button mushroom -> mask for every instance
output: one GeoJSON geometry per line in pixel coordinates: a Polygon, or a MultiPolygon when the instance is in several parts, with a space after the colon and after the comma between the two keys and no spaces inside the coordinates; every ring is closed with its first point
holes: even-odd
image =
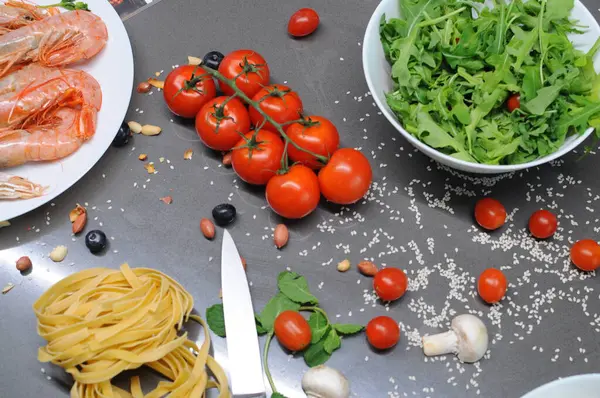
{"type": "Polygon", "coordinates": [[[446,332],[430,336],[424,336],[422,340],[424,354],[428,356],[442,355],[452,353],[457,355],[460,361],[468,363],[472,363],[481,359],[487,350],[488,344],[488,335],[486,326],[478,317],[468,314],[464,314],[456,317],[452,320],[450,330],[446,332]]]}
{"type": "Polygon", "coordinates": [[[337,370],[323,365],[310,368],[304,375],[302,379],[302,387],[308,398],[348,398],[350,395],[349,382],[343,374],[337,370]]]}

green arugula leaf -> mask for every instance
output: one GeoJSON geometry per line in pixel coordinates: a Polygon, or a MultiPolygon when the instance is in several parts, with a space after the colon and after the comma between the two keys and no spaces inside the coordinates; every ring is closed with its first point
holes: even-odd
{"type": "Polygon", "coordinates": [[[267,331],[273,330],[273,325],[276,318],[280,313],[287,310],[298,311],[301,305],[291,300],[286,296],[281,293],[277,293],[265,306],[259,316],[261,323],[263,329],[267,331]]]}
{"type": "Polygon", "coordinates": [[[278,287],[282,294],[283,294],[293,301],[300,304],[311,304],[315,305],[318,304],[318,299],[310,292],[307,281],[304,277],[292,272],[284,271],[278,275],[278,287]]]}
{"type": "Polygon", "coordinates": [[[555,101],[559,94],[563,86],[549,86],[539,89],[537,92],[537,96],[525,104],[524,108],[531,113],[537,115],[543,115],[547,108],[555,101]]]}
{"type": "Polygon", "coordinates": [[[312,333],[312,337],[311,341],[313,344],[321,340],[329,330],[330,326],[326,318],[322,313],[318,311],[314,311],[310,316],[308,322],[312,333]]]}
{"type": "Polygon", "coordinates": [[[356,324],[333,324],[332,326],[339,334],[344,335],[350,335],[358,333],[364,330],[364,326],[356,324]]]}
{"type": "Polygon", "coordinates": [[[341,340],[338,334],[335,329],[330,329],[330,330],[325,338],[323,342],[323,348],[325,352],[331,355],[331,354],[341,346],[341,340]]]}
{"type": "Polygon", "coordinates": [[[310,367],[318,366],[325,363],[331,356],[324,348],[324,339],[314,344],[312,344],[303,352],[303,356],[306,364],[310,367]]]}
{"type": "Polygon", "coordinates": [[[210,329],[212,330],[214,334],[220,337],[226,337],[225,326],[223,308],[223,304],[216,304],[206,309],[206,321],[210,329]]]}

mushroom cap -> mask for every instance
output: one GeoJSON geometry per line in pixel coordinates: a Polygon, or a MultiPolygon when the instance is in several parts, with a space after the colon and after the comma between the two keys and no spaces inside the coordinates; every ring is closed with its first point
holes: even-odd
{"type": "Polygon", "coordinates": [[[319,365],[308,370],[304,375],[302,379],[302,387],[308,398],[348,398],[350,394],[349,382],[343,374],[337,370],[323,365],[319,365]]]}
{"type": "Polygon", "coordinates": [[[458,359],[464,362],[473,363],[481,359],[486,352],[488,347],[488,335],[487,328],[483,322],[476,316],[469,314],[463,314],[454,318],[451,323],[451,328],[456,334],[458,338],[458,359]]]}

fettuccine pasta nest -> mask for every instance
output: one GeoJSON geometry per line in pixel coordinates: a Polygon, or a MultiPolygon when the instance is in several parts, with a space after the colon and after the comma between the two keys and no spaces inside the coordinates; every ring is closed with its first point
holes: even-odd
{"type": "Polygon", "coordinates": [[[227,378],[222,368],[208,353],[210,346],[210,339],[206,324],[200,317],[191,314],[193,307],[193,298],[179,283],[161,272],[146,268],[131,269],[126,263],[118,270],[99,268],[85,270],[69,276],[52,286],[35,302],[33,307],[38,320],[38,333],[49,343],[39,349],[38,359],[43,362],[51,362],[62,367],[73,376],[75,382],[71,390],[71,398],[158,398],[168,395],[172,398],[203,398],[209,388],[218,388],[220,398],[230,398],[227,378]],[[111,379],[126,370],[139,368],[147,365],[171,381],[161,381],[153,391],[144,395],[138,377],[132,377],[130,393],[111,384],[111,379]],[[205,339],[200,348],[186,336],[188,332],[178,335],[183,323],[191,319],[201,324],[204,330],[205,339]]]}

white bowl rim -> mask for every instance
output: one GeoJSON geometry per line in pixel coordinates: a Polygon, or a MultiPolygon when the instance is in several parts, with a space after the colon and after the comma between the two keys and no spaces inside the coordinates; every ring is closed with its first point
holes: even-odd
{"type": "Polygon", "coordinates": [[[540,394],[544,394],[551,393],[554,388],[560,387],[566,384],[579,383],[583,381],[600,381],[600,373],[590,373],[588,374],[584,374],[574,375],[554,380],[540,386],[532,390],[521,396],[521,398],[534,398],[540,394]]]}
{"type": "MultiPolygon", "coordinates": [[[[390,1],[398,2],[398,0],[381,0],[371,17],[367,26],[363,42],[362,58],[363,68],[368,87],[373,99],[379,108],[388,120],[411,144],[430,157],[438,157],[444,159],[447,163],[462,166],[460,169],[476,169],[480,172],[493,174],[494,173],[504,173],[516,171],[534,167],[550,162],[564,155],[577,147],[591,135],[594,129],[590,127],[581,136],[564,145],[556,151],[544,157],[529,162],[511,165],[492,165],[467,161],[455,158],[429,146],[418,139],[402,127],[396,116],[390,109],[387,104],[382,102],[377,95],[372,95],[375,91],[371,76],[370,64],[367,60],[367,51],[368,43],[375,42],[380,44],[379,31],[380,19],[383,14],[383,10],[390,1]],[[377,40],[373,41],[371,37],[373,32],[377,32],[377,40]]],[[[575,0],[575,5],[579,4],[587,15],[589,19],[595,22],[595,26],[600,32],[600,26],[595,18],[580,0],[575,0]]],[[[589,29],[594,28],[591,25],[589,29]]]]}

